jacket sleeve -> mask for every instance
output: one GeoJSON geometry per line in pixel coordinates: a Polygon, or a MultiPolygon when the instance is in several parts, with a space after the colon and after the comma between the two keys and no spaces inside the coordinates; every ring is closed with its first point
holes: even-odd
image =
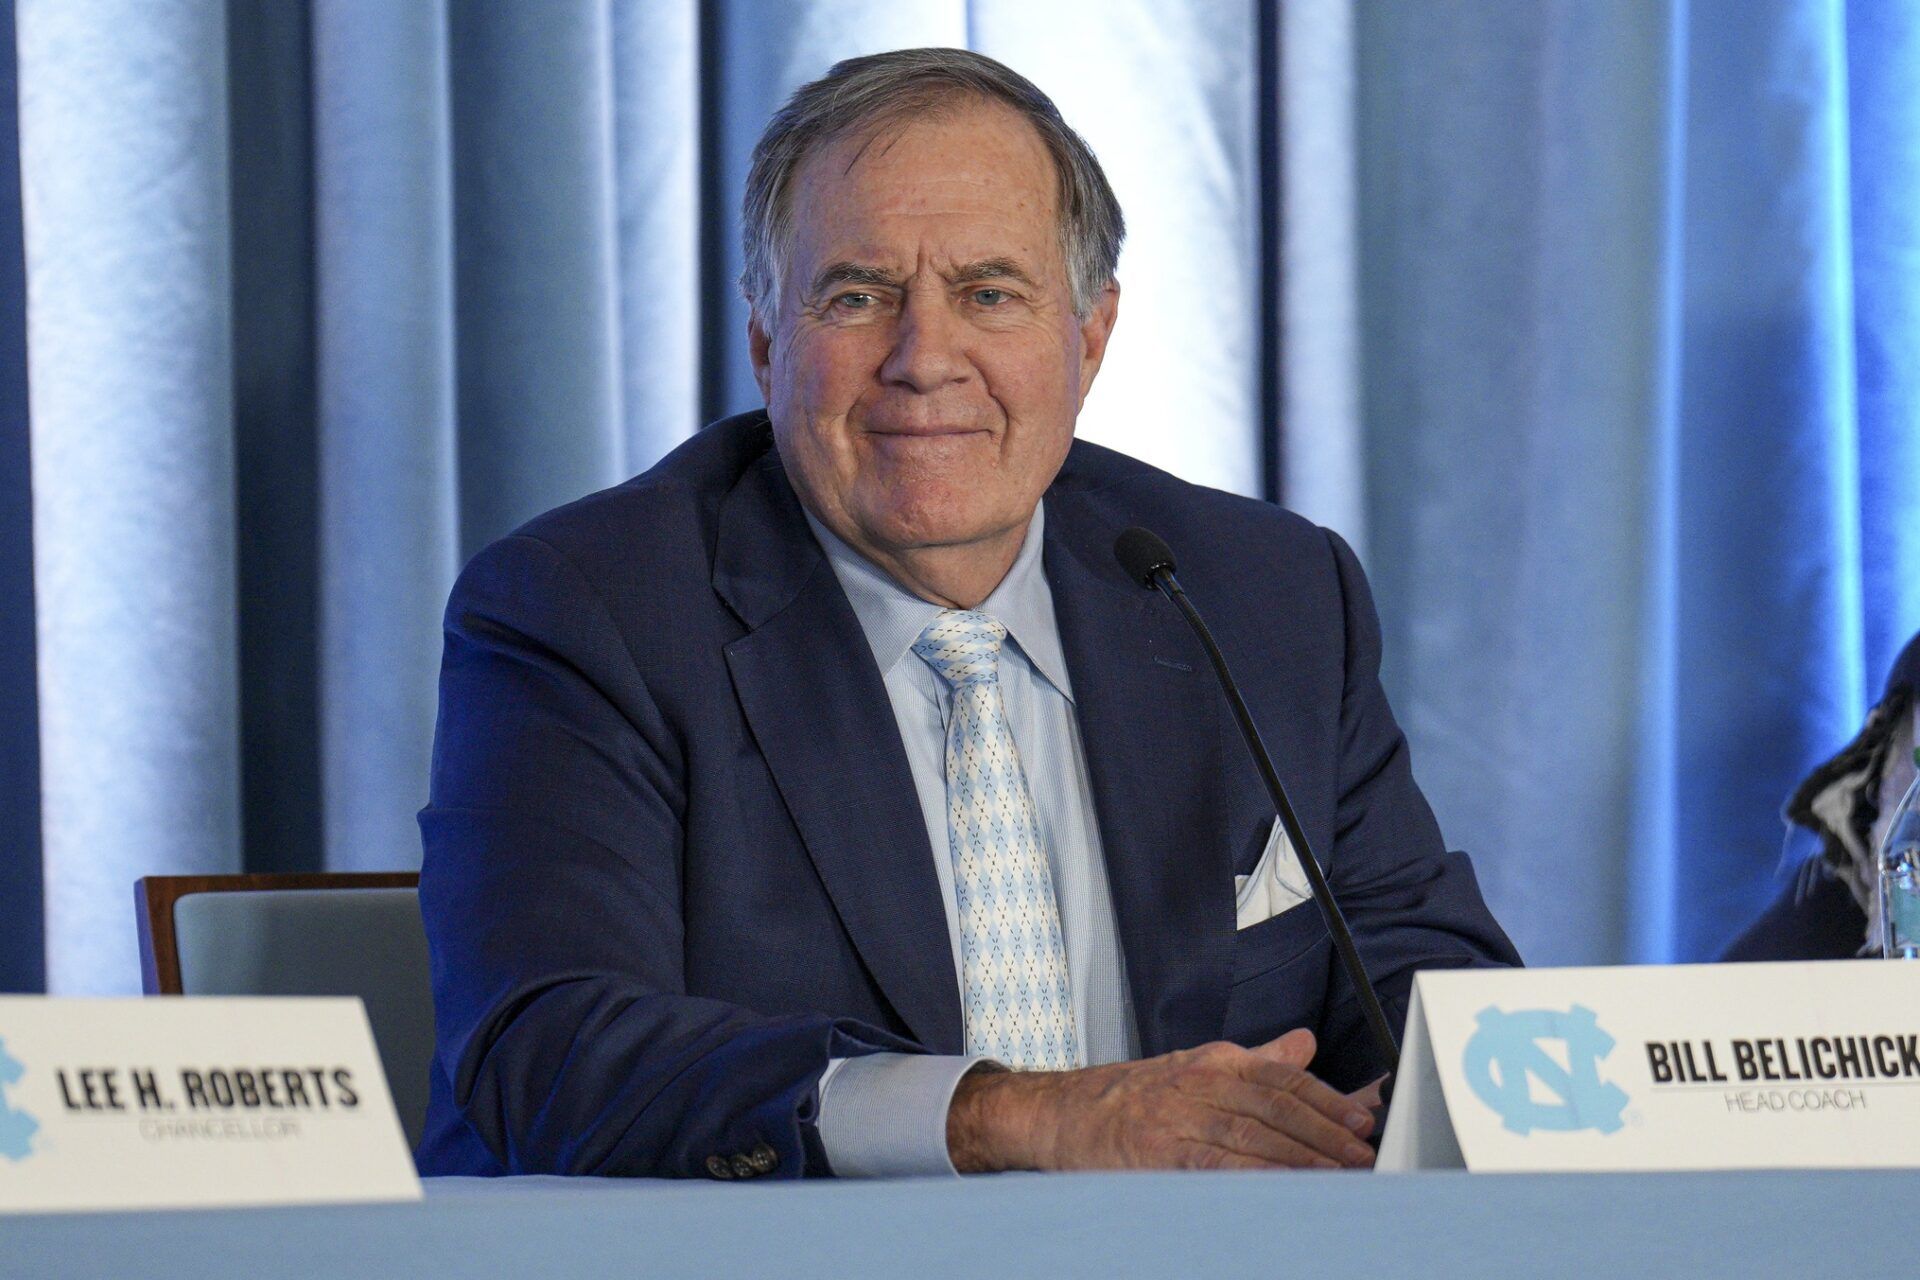
{"type": "MultiPolygon", "coordinates": [[[[1397,1036],[1403,1028],[1415,974],[1419,969],[1519,965],[1520,957],[1485,905],[1467,855],[1445,849],[1437,822],[1413,778],[1407,743],[1389,708],[1379,677],[1381,635],[1376,610],[1356,556],[1337,535],[1327,532],[1344,600],[1345,674],[1340,718],[1339,771],[1333,848],[1327,857],[1329,882],[1344,911],[1364,964],[1397,1036]]],[[[1337,1087],[1354,1090],[1385,1072],[1344,969],[1336,959],[1331,966],[1315,1070],[1337,1087]]]]}
{"type": "Polygon", "coordinates": [[[448,606],[430,801],[421,816],[425,850],[420,895],[430,948],[436,1016],[436,1062],[459,1118],[508,1172],[668,1176],[707,1175],[709,1161],[772,1147],[779,1177],[826,1172],[815,1127],[818,1082],[830,1059],[917,1047],[875,1027],[826,1016],[768,1017],[684,990],[681,872],[686,791],[683,742],[656,705],[604,603],[567,558],[541,539],[515,535],[484,550],[461,575],[448,606]]]}

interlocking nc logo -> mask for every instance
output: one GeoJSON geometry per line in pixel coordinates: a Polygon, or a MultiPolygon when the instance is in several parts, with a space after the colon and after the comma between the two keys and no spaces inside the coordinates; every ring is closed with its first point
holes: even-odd
{"type": "Polygon", "coordinates": [[[1621,1088],[1599,1080],[1598,1063],[1614,1049],[1615,1040],[1598,1026],[1594,1011],[1576,1003],[1564,1012],[1542,1009],[1505,1012],[1491,1005],[1477,1014],[1477,1030],[1466,1046],[1462,1066],[1471,1090],[1501,1117],[1505,1128],[1524,1137],[1534,1130],[1566,1132],[1594,1130],[1607,1135],[1622,1128],[1621,1114],[1629,1098],[1621,1088]],[[1565,1047],[1565,1067],[1542,1047],[1544,1041],[1560,1041],[1565,1047]],[[1555,1099],[1552,1103],[1535,1100],[1536,1085],[1555,1099]]]}
{"type": "Polygon", "coordinates": [[[6,1087],[17,1083],[24,1073],[25,1066],[6,1052],[4,1040],[0,1040],[0,1156],[12,1162],[17,1162],[32,1154],[31,1142],[40,1125],[32,1116],[11,1106],[6,1097],[6,1087]]]}

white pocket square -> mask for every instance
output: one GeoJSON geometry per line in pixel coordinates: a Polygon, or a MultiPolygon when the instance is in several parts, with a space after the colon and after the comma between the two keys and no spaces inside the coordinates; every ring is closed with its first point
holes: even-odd
{"type": "Polygon", "coordinates": [[[1309,899],[1312,892],[1294,848],[1277,816],[1260,860],[1250,875],[1235,876],[1236,904],[1236,928],[1242,930],[1271,918],[1309,899]]]}

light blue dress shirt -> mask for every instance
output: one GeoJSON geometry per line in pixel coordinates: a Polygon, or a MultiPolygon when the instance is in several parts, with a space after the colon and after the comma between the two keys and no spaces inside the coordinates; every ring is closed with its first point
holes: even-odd
{"type": "MultiPolygon", "coordinates": [[[[996,590],[978,607],[1009,630],[1000,658],[1000,684],[1007,717],[1032,792],[1058,901],[1077,1033],[1089,1065],[1135,1058],[1138,1043],[1086,765],[1051,594],[1043,569],[1044,509],[1037,507],[1019,555],[996,590]]],[[[809,515],[808,521],[862,626],[890,698],[924,818],[946,915],[956,991],[962,969],[945,785],[945,752],[952,691],[911,647],[942,609],[907,591],[809,515]]],[[[979,1057],[880,1054],[833,1061],[821,1081],[819,1131],[829,1162],[842,1177],[953,1173],[946,1145],[946,1117],[954,1087],[979,1057]]]]}

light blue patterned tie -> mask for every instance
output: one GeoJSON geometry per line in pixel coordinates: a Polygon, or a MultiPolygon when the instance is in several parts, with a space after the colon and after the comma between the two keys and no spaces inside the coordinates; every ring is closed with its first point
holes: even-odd
{"type": "Polygon", "coordinates": [[[998,678],[998,659],[1007,629],[979,611],[943,611],[916,640],[914,649],[953,689],[946,750],[948,821],[961,939],[967,1048],[1017,1069],[1065,1069],[1080,1065],[1059,912],[1033,801],[1006,716],[998,678]]]}

